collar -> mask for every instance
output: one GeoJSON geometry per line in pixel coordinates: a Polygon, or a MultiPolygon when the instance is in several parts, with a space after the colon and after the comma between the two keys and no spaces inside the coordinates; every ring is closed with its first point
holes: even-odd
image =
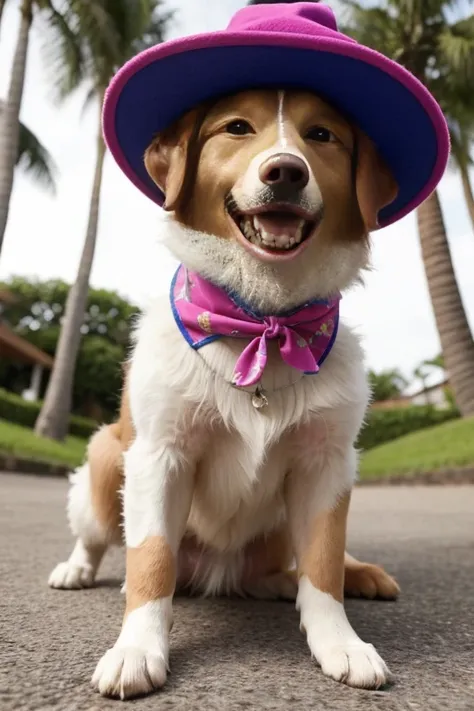
{"type": "Polygon", "coordinates": [[[259,382],[267,362],[267,340],[278,340],[281,357],[285,363],[305,374],[315,374],[333,347],[337,335],[340,295],[328,301],[312,301],[285,314],[273,315],[264,315],[253,312],[225,291],[193,272],[180,265],[172,281],[170,292],[170,301],[175,320],[183,336],[192,348],[196,350],[222,337],[249,339],[236,363],[231,383],[238,387],[247,387],[259,382]]]}

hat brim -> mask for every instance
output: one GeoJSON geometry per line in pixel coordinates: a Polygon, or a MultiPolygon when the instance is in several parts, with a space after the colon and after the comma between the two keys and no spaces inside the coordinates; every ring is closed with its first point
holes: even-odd
{"type": "Polygon", "coordinates": [[[230,33],[225,31],[174,40],[147,50],[128,62],[117,74],[107,92],[103,115],[104,135],[110,151],[125,174],[142,192],[159,205],[163,204],[164,196],[146,173],[143,156],[153,137],[199,103],[217,96],[254,88],[300,88],[319,94],[351,118],[372,140],[390,168],[400,188],[396,200],[381,211],[378,223],[382,228],[400,219],[418,206],[435,189],[445,170],[449,154],[449,135],[444,117],[437,103],[424,86],[404,68],[380,54],[354,42],[331,38],[316,39],[305,36],[271,32],[252,32],[230,33]]]}

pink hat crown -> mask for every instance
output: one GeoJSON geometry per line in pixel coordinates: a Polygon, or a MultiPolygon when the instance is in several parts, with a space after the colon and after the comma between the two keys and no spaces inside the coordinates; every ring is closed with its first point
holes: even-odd
{"type": "Polygon", "coordinates": [[[307,35],[314,38],[315,36],[344,38],[348,41],[355,41],[338,32],[336,19],[332,9],[324,5],[304,3],[273,5],[258,5],[245,7],[236,13],[226,29],[232,31],[273,32],[296,33],[300,35],[307,35]]]}

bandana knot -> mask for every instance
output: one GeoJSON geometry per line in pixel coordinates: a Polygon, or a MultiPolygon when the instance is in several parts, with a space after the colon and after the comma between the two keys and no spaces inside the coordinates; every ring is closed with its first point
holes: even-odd
{"type": "Polygon", "coordinates": [[[188,343],[196,350],[217,339],[225,337],[242,338],[250,341],[237,360],[231,382],[238,387],[248,387],[260,381],[267,362],[267,344],[269,340],[277,340],[282,360],[290,366],[306,374],[316,374],[333,346],[337,333],[340,296],[327,300],[312,301],[287,314],[259,316],[238,303],[227,292],[180,265],[171,284],[170,299],[176,323],[188,343]]]}

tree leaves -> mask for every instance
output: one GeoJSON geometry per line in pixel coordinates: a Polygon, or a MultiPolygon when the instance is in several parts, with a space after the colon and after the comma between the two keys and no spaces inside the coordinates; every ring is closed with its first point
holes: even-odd
{"type": "Polygon", "coordinates": [[[371,369],[368,374],[369,382],[372,390],[373,400],[377,402],[398,398],[409,383],[398,369],[393,369],[377,373],[371,369]]]}
{"type": "MultiPolygon", "coordinates": [[[[39,140],[27,126],[20,122],[19,133],[19,146],[16,164],[22,171],[30,176],[41,186],[54,193],[56,188],[55,181],[57,174],[57,168],[53,159],[47,149],[43,146],[39,140]]],[[[4,111],[4,102],[0,99],[0,112],[4,111]]]]}
{"type": "Polygon", "coordinates": [[[450,128],[452,144],[452,157],[461,169],[471,163],[470,150],[474,133],[474,14],[455,21],[451,20],[455,11],[459,14],[462,4],[457,0],[387,0],[378,7],[367,7],[355,0],[340,0],[349,11],[347,25],[343,30],[360,42],[381,52],[403,65],[424,82],[437,99],[446,116],[450,128]]]}
{"type": "Polygon", "coordinates": [[[56,189],[55,181],[57,173],[57,167],[51,155],[38,139],[24,124],[20,123],[19,151],[17,164],[22,170],[33,178],[37,183],[53,193],[56,189]]]}
{"type": "MultiPolygon", "coordinates": [[[[74,411],[109,418],[115,413],[122,385],[122,364],[128,354],[131,336],[131,329],[139,312],[138,308],[115,292],[104,289],[90,289],[82,327],[88,337],[82,339],[75,372],[73,401],[74,411]]],[[[61,280],[32,280],[21,277],[11,277],[5,286],[16,298],[16,303],[5,305],[2,316],[11,327],[29,341],[49,354],[54,355],[59,337],[69,285],[61,280]]],[[[20,392],[28,385],[31,375],[31,368],[18,363],[3,362],[0,366],[0,386],[20,392]]]]}

